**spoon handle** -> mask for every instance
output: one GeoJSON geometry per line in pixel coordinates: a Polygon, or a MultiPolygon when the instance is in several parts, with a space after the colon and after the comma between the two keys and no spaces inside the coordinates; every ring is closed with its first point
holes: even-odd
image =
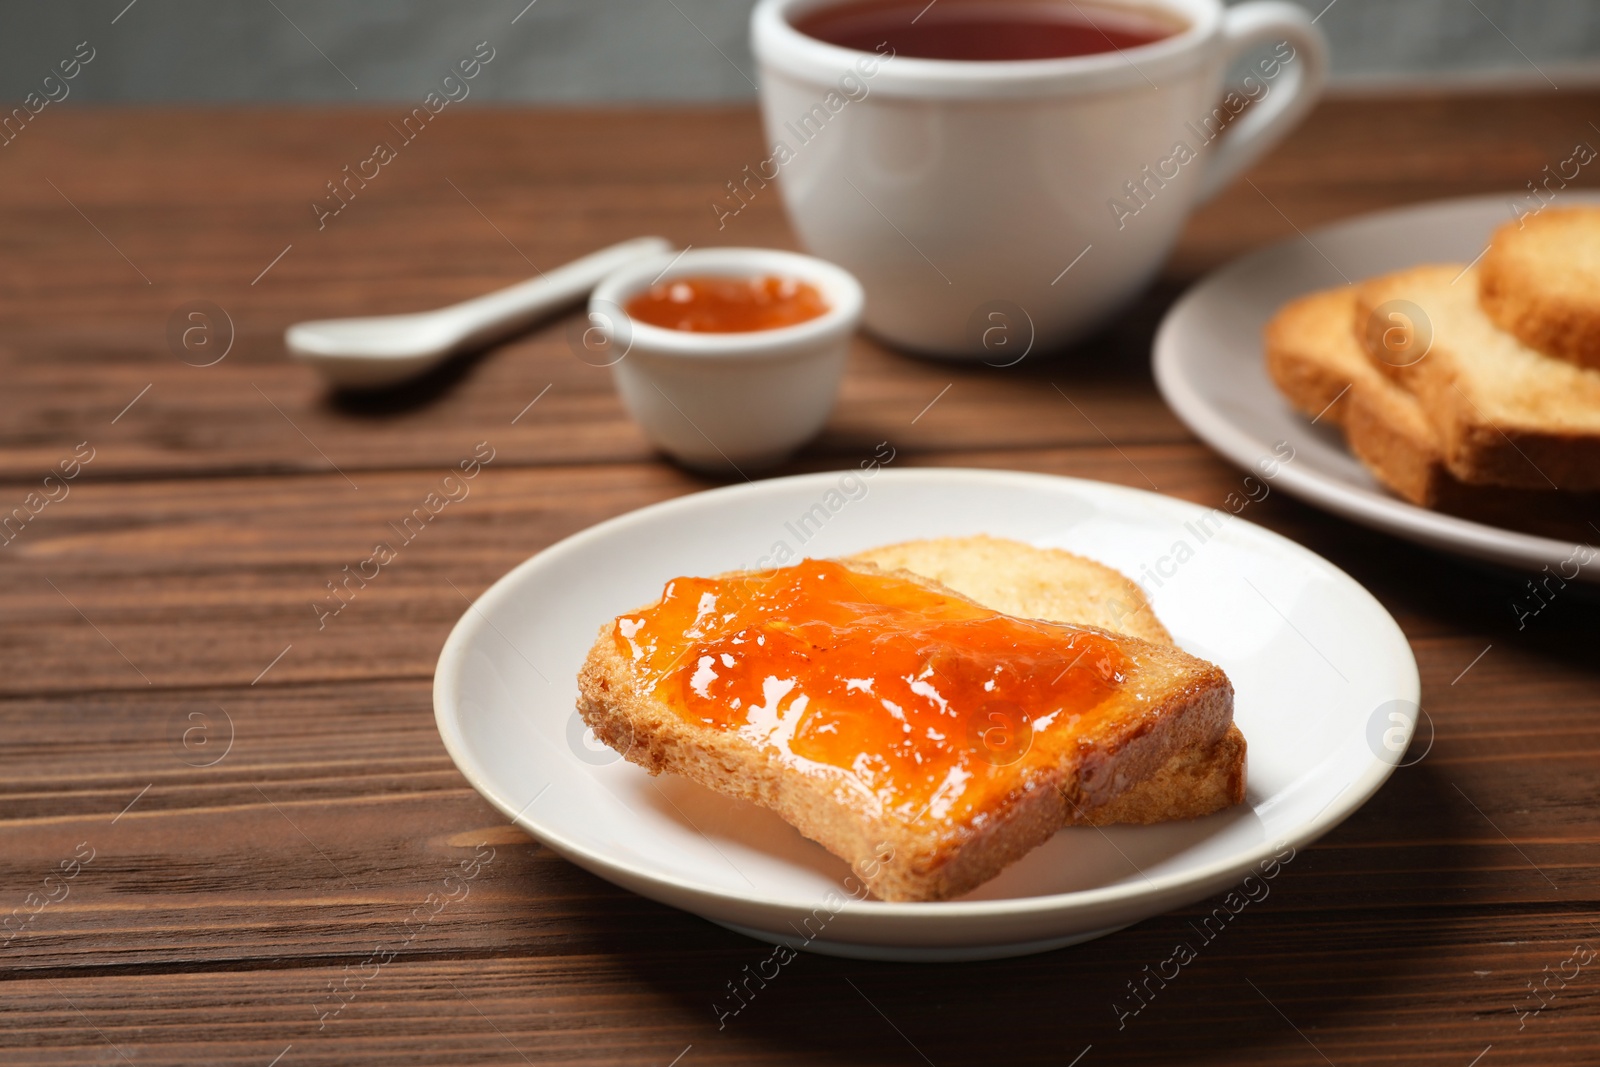
{"type": "Polygon", "coordinates": [[[645,257],[673,251],[673,244],[661,237],[641,237],[622,242],[541,273],[538,277],[433,312],[453,325],[458,338],[451,348],[456,351],[479,346],[519,331],[548,312],[586,296],[603,278],[624,266],[645,257]]]}

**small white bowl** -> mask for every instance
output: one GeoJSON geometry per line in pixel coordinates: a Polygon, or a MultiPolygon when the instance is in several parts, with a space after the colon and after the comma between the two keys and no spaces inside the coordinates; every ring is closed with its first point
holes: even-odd
{"type": "Polygon", "coordinates": [[[757,248],[707,248],[643,259],[608,276],[592,293],[588,318],[607,340],[614,380],[625,407],[655,445],[687,466],[712,471],[747,471],[776,464],[817,433],[831,414],[849,345],[863,308],[863,290],[852,274],[826,261],[795,253],[757,248]],[[790,326],[758,331],[727,333],[680,331],[635,321],[623,310],[630,299],[656,284],[688,276],[758,277],[768,275],[794,278],[816,286],[829,308],[819,317],[790,326]]]}

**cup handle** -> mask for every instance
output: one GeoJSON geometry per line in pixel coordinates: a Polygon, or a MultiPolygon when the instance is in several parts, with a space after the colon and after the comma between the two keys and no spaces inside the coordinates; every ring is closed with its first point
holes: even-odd
{"type": "Polygon", "coordinates": [[[1287,42],[1295,54],[1281,72],[1288,82],[1271,86],[1264,97],[1223,133],[1204,170],[1198,201],[1209,199],[1250,166],[1306,116],[1321,91],[1329,68],[1326,38],[1302,8],[1280,0],[1255,0],[1226,9],[1221,32],[1224,70],[1228,69],[1247,50],[1264,43],[1287,42]]]}

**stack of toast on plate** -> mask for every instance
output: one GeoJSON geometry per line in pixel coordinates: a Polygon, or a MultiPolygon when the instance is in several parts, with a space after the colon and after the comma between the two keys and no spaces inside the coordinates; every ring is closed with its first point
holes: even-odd
{"type": "Polygon", "coordinates": [[[579,710],[596,735],[653,774],[669,771],[772,810],[841,858],[880,900],[948,900],[976,887],[1069,824],[1156,823],[1214,813],[1244,800],[1246,745],[1232,718],[1233,688],[1220,668],[1178,650],[1137,586],[1115,570],[1071,553],[982,536],[906,542],[831,561],[803,561],[792,568],[669,582],[661,601],[604,625],[579,677],[579,710]],[[838,629],[836,603],[822,604],[815,623],[769,598],[762,614],[728,627],[741,589],[803,580],[808,571],[835,582],[832,595],[863,605],[871,647],[888,648],[918,620],[876,608],[899,599],[965,618],[981,632],[1000,625],[1063,652],[1059,666],[1003,644],[999,651],[957,637],[918,649],[927,668],[911,678],[875,673],[840,650],[861,636],[838,629]],[[813,668],[840,684],[830,688],[812,676],[809,691],[765,668],[764,708],[725,698],[718,707],[685,696],[719,694],[717,672],[737,668],[738,649],[782,643],[805,672],[813,668]],[[1037,691],[1082,672],[1093,697],[993,716],[976,688],[979,706],[959,706],[943,680],[962,671],[1008,675],[1013,693],[1037,691]],[[652,671],[650,658],[666,641],[649,620],[676,596],[689,602],[670,637],[683,640],[669,671],[652,671]],[[896,759],[902,767],[938,766],[944,782],[927,801],[900,788],[882,769],[896,759]],[[837,749],[839,733],[883,740],[837,749]],[[1005,758],[983,750],[1002,728],[1005,758]],[[864,692],[875,698],[839,710],[864,692]]]}
{"type": "Polygon", "coordinates": [[[1268,372],[1291,404],[1310,417],[1341,426],[1351,450],[1383,485],[1413,504],[1551,536],[1592,540],[1600,515],[1600,371],[1600,208],[1552,209],[1502,225],[1478,263],[1425,265],[1302,297],[1282,307],[1265,329],[1268,372]]]}

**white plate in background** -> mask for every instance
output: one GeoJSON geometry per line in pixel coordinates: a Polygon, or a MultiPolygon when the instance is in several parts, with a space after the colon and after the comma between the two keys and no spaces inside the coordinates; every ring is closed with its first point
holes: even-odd
{"type": "Polygon", "coordinates": [[[546,846],[606,880],[758,938],[834,955],[903,960],[980,959],[1036,952],[1087,940],[1216,893],[1337,825],[1377,790],[1400,757],[1415,721],[1419,679],[1408,643],[1384,607],[1347,575],[1310,551],[1240,518],[1156,494],[1096,482],[1006,471],[919,469],[821,473],[707,491],[644,508],[594,526],[541,552],[500,579],[461,617],[441,653],[433,687],[437,725],[452,759],[479,793],[546,846]],[[984,533],[1087,554],[1132,575],[1149,574],[1153,605],[1181,646],[1224,667],[1236,689],[1236,720],[1249,742],[1248,802],[1207,818],[1152,827],[1069,828],[966,898],[937,904],[848,899],[845,865],[766,810],[718,795],[675,775],[653,778],[606,749],[593,749],[575,709],[577,671],[603,623],[656,599],[669,579],[753,566],[783,543],[799,556],[835,557],[906,539],[984,533]]]}
{"type": "MultiPolygon", "coordinates": [[[[1298,414],[1279,393],[1266,372],[1262,328],[1285,302],[1307,293],[1426,263],[1476,261],[1495,227],[1511,219],[1510,203],[1518,197],[1509,195],[1437,202],[1362,216],[1269,246],[1213,272],[1184,295],[1165,315],[1154,344],[1155,377],[1165,400],[1196,435],[1236,464],[1249,468],[1285,440],[1295,449],[1295,461],[1282,466],[1272,485],[1347,519],[1428,546],[1536,573],[1547,565],[1570,577],[1575,543],[1510,530],[1418,507],[1387,492],[1346,448],[1341,431],[1298,414]]],[[[1600,203],[1600,197],[1563,190],[1557,203],[1600,203]]],[[[1586,580],[1600,583],[1599,560],[1577,572],[1586,580]]]]}

